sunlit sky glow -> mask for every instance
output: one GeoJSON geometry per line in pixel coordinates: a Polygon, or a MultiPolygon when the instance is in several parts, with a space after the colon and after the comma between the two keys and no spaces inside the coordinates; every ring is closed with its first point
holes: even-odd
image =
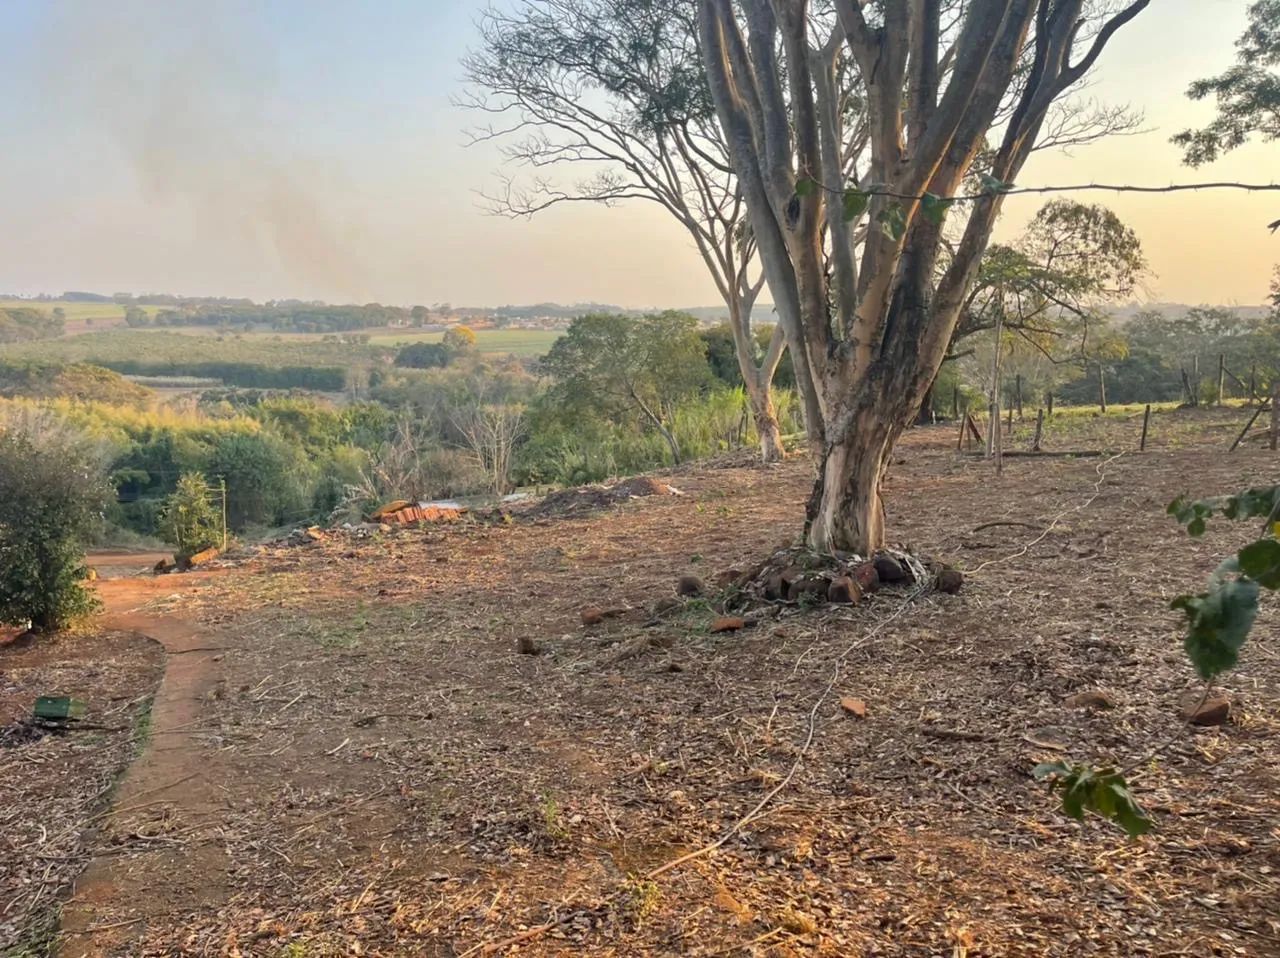
{"type": "MultiPolygon", "coordinates": [[[[611,302],[630,307],[711,305],[717,297],[686,237],[656,207],[641,203],[610,209],[575,206],[522,222],[485,215],[473,191],[492,186],[499,159],[492,147],[464,147],[463,129],[476,119],[450,103],[462,86],[458,59],[472,42],[480,3],[431,0],[216,2],[160,0],[9,0],[0,6],[0,26],[10,52],[0,78],[0,115],[7,149],[0,151],[0,194],[8,219],[0,241],[0,293],[39,293],[74,289],[413,303],[611,302]]],[[[1271,182],[1280,167],[1280,144],[1253,144],[1199,171],[1184,168],[1169,135],[1208,118],[1211,107],[1184,99],[1188,82],[1226,67],[1245,21],[1246,0],[1157,0],[1115,39],[1096,73],[1090,95],[1143,109],[1148,132],[1084,148],[1072,156],[1037,154],[1020,179],[1023,185],[1095,181],[1161,184],[1205,179],[1271,182]]],[[[1208,193],[1149,196],[1084,196],[1111,205],[1140,234],[1153,269],[1147,292],[1155,300],[1254,304],[1263,300],[1280,245],[1264,226],[1280,216],[1280,194],[1208,193]]],[[[1011,237],[1042,200],[1017,196],[1009,201],[999,235],[1011,237]]]]}

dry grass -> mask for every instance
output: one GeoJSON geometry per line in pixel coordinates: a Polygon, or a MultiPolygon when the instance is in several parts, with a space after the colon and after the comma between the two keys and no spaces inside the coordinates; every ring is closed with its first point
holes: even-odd
{"type": "MultiPolygon", "coordinates": [[[[129,816],[129,827],[145,830],[152,815],[193,837],[163,854],[124,850],[129,883],[100,906],[100,954],[443,955],[1257,955],[1280,954],[1280,800],[1274,756],[1279,739],[1274,613],[1268,612],[1229,687],[1241,704],[1237,725],[1180,733],[1176,701],[1191,680],[1167,601],[1200,580],[1249,531],[1222,526],[1191,542],[1163,514],[1163,504],[1182,491],[1209,494],[1275,478],[1276,457],[1255,445],[1225,456],[1240,411],[1160,415],[1150,452],[1103,459],[1010,460],[1000,481],[982,461],[957,457],[950,428],[915,430],[904,443],[886,490],[891,527],[900,541],[978,572],[959,597],[928,596],[909,606],[887,591],[855,609],[776,609],[743,633],[710,635],[711,603],[697,601],[653,619],[679,574],[747,567],[797,531],[808,484],[803,461],[767,470],[744,464],[684,469],[670,480],[686,494],[629,501],[590,516],[482,523],[263,552],[154,607],[198,622],[231,645],[197,722],[219,806],[185,810],[180,801],[129,816]],[[1173,738],[1135,784],[1158,824],[1154,834],[1130,843],[1107,823],[1066,821],[1028,772],[1036,762],[1066,755],[1099,763],[1132,761],[1173,738]],[[664,865],[718,838],[781,782],[787,784],[760,816],[711,854],[655,875],[664,865]],[[1094,713],[1067,707],[1070,693],[1108,688],[1119,707],[1094,713]],[[588,605],[625,611],[585,630],[578,613],[588,605]],[[841,694],[866,702],[865,720],[842,711],[841,694]],[[1025,523],[1049,532],[1010,526],[973,531],[993,519],[1025,523]],[[519,638],[533,638],[543,654],[519,655],[519,638]]],[[[1070,439],[1120,450],[1137,444],[1128,420],[1100,420],[1070,439]]]]}

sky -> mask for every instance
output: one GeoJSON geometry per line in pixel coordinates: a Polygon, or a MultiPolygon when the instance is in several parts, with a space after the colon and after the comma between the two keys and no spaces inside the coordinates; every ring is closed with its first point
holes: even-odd
{"type": "MultiPolygon", "coordinates": [[[[477,193],[497,184],[502,160],[493,146],[467,146],[465,132],[478,118],[454,103],[464,88],[459,58],[475,43],[475,21],[484,4],[473,0],[3,0],[0,21],[9,56],[0,77],[0,127],[7,133],[0,155],[0,202],[7,216],[0,238],[0,294],[32,294],[73,289],[414,304],[495,305],[546,301],[612,303],[631,308],[711,305],[717,298],[687,237],[653,204],[558,209],[527,221],[489,216],[477,193]]],[[[1023,172],[1019,185],[1101,182],[1156,184],[1212,179],[1272,182],[1280,170],[1280,144],[1253,144],[1199,171],[1183,167],[1169,135],[1208,119],[1212,108],[1185,99],[1187,83],[1227,67],[1245,20],[1246,0],[1158,0],[1115,38],[1095,72],[1089,96],[1142,110],[1145,132],[1084,148],[1071,155],[1038,153],[1023,172]]],[[[1280,246],[1264,225],[1280,217],[1280,196],[1218,193],[1145,196],[1079,195],[1109,205],[1139,233],[1153,269],[1144,294],[1153,301],[1254,304],[1263,301],[1280,246]]],[[[1011,196],[997,237],[1012,238],[1043,200],[1011,196]]]]}

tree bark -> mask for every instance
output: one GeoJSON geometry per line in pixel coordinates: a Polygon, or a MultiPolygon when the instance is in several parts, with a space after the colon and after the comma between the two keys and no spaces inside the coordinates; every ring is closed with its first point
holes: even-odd
{"type": "Polygon", "coordinates": [[[772,393],[772,382],[785,346],[785,337],[781,325],[776,327],[761,365],[757,367],[755,363],[750,321],[750,313],[754,303],[754,296],[733,298],[728,302],[730,326],[735,342],[735,353],[760,443],[762,463],[780,462],[784,457],[784,449],[772,393]]]}
{"type": "Polygon", "coordinates": [[[746,389],[752,416],[760,443],[761,461],[766,464],[780,462],[784,459],[785,452],[771,389],[761,384],[759,380],[748,379],[746,389]]]}
{"type": "Polygon", "coordinates": [[[811,497],[808,512],[807,544],[816,551],[827,554],[837,551],[851,552],[866,556],[883,546],[885,541],[885,515],[880,489],[889,462],[895,430],[886,430],[886,423],[875,406],[868,406],[846,419],[847,427],[834,439],[829,435],[820,473],[811,497]]]}

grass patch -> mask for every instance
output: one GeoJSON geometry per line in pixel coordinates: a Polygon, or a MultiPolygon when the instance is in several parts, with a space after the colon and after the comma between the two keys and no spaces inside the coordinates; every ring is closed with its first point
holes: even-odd
{"type": "MultiPolygon", "coordinates": [[[[540,356],[548,352],[554,342],[564,334],[559,330],[476,330],[476,350],[483,354],[503,354],[519,356],[540,356]]],[[[397,347],[412,343],[427,342],[440,342],[443,338],[443,332],[426,332],[404,331],[371,336],[370,344],[374,346],[397,347]]]]}

